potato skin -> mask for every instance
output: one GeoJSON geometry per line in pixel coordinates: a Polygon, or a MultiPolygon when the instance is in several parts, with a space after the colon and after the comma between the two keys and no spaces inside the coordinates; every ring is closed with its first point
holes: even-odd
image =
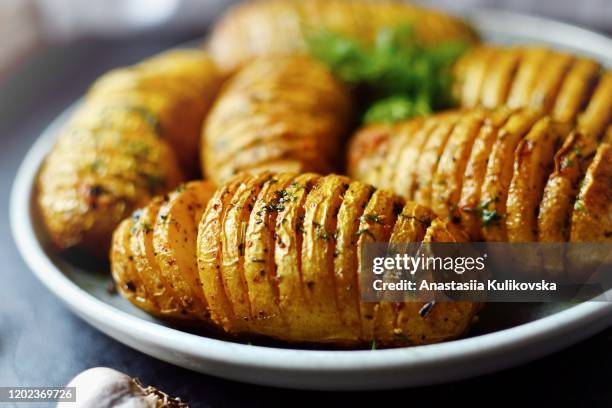
{"type": "Polygon", "coordinates": [[[339,167],[339,153],[351,120],[351,103],[349,93],[324,66],[306,56],[264,58],[250,63],[235,75],[225,86],[208,117],[202,133],[202,159],[204,175],[218,185],[240,172],[258,173],[263,171],[288,172],[314,172],[327,173],[339,167]]]}
{"type": "Polygon", "coordinates": [[[83,102],[60,132],[57,143],[46,159],[39,174],[37,203],[51,241],[60,249],[77,247],[102,257],[107,257],[113,228],[135,209],[144,205],[154,196],[173,188],[197,169],[197,147],[202,120],[220,84],[221,78],[211,60],[200,51],[177,50],[161,54],[137,65],[112,71],[100,78],[92,87],[83,102]]]}
{"type": "Polygon", "coordinates": [[[221,68],[226,71],[232,71],[255,57],[304,53],[307,49],[307,40],[309,36],[322,30],[328,30],[359,39],[368,43],[374,41],[377,30],[382,27],[389,27],[408,23],[412,24],[419,39],[428,44],[452,41],[476,42],[477,37],[472,28],[460,20],[444,14],[410,4],[394,1],[350,0],[258,0],[243,3],[231,8],[216,25],[207,43],[207,48],[221,68]]]}
{"type": "MultiPolygon", "coordinates": [[[[313,173],[264,173],[253,175],[242,173],[226,183],[213,194],[199,196],[205,208],[198,226],[197,243],[194,229],[185,229],[193,255],[185,254],[189,248],[169,240],[180,263],[192,262],[199,272],[201,286],[189,280],[192,291],[199,290],[205,299],[210,314],[192,309],[182,323],[204,323],[236,336],[262,336],[293,343],[327,344],[345,347],[363,347],[375,340],[378,345],[391,347],[424,344],[448,340],[461,335],[469,329],[481,305],[474,303],[439,303],[424,317],[418,313],[424,304],[396,303],[362,303],[360,299],[360,252],[365,244],[376,241],[400,243],[415,241],[457,242],[466,239],[457,229],[425,208],[413,203],[406,203],[398,195],[337,175],[320,176],[313,173]]],[[[116,232],[112,256],[113,275],[120,285],[134,272],[127,260],[131,254],[125,250],[125,241],[151,239],[131,227],[134,221],[127,219],[116,232]]],[[[166,227],[161,216],[180,196],[173,192],[169,198],[155,198],[158,213],[153,228],[153,241],[166,227]]],[[[160,262],[160,256],[148,256],[163,279],[171,281],[175,275],[174,262],[160,262]]],[[[180,303],[180,299],[166,299],[162,297],[181,297],[181,289],[175,288],[161,296],[165,303],[180,303]]],[[[131,291],[121,290],[122,294],[140,308],[148,305],[137,302],[131,291]]],[[[154,308],[148,308],[149,313],[170,318],[154,308]]],[[[199,182],[192,182],[201,189],[209,188],[199,182]]],[[[150,301],[147,292],[143,291],[141,296],[150,301]]]]}

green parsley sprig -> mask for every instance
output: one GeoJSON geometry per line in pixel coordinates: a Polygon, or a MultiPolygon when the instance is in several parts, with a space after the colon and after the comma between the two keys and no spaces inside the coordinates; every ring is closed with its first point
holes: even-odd
{"type": "Polygon", "coordinates": [[[369,45],[364,44],[355,39],[330,31],[321,31],[308,37],[308,43],[311,54],[330,68],[338,78],[350,85],[365,89],[368,96],[363,117],[364,122],[393,122],[455,106],[451,91],[452,81],[451,66],[467,48],[466,43],[450,42],[434,46],[427,46],[418,41],[410,27],[403,25],[392,28],[384,28],[379,31],[373,44],[369,45]]]}

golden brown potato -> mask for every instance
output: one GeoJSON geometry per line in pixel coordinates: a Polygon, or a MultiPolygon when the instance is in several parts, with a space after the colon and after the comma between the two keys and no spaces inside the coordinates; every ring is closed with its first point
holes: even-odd
{"type": "Polygon", "coordinates": [[[406,346],[443,341],[462,335],[470,326],[480,306],[476,303],[458,302],[438,302],[426,314],[420,313],[425,303],[361,303],[361,250],[370,242],[458,242],[466,240],[463,234],[426,208],[413,203],[405,203],[399,196],[338,175],[320,176],[316,174],[266,173],[251,175],[242,173],[222,186],[211,196],[205,183],[193,182],[166,197],[157,198],[134,218],[138,220],[127,219],[116,231],[112,253],[113,274],[123,295],[136,305],[158,316],[175,319],[181,316],[156,309],[159,304],[176,305],[185,304],[184,299],[204,299],[210,313],[191,307],[184,316],[184,322],[206,323],[235,335],[269,337],[288,342],[327,344],[356,347],[368,345],[373,341],[382,346],[406,346]],[[158,274],[163,281],[174,283],[173,291],[162,291],[154,299],[149,288],[141,283],[147,273],[158,274]],[[142,265],[132,267],[130,248],[145,248],[145,254],[134,262],[151,262],[148,269],[142,265]],[[152,238],[154,248],[159,237],[164,237],[164,256],[146,254],[152,238]],[[167,224],[171,216],[180,223],[171,238],[167,224]],[[153,220],[149,234],[142,226],[134,228],[135,223],[141,223],[153,220]],[[205,207],[196,233],[193,226],[201,207],[205,207]],[[195,268],[199,271],[200,284],[191,276],[195,268]]]}
{"type": "Polygon", "coordinates": [[[230,80],[217,100],[207,119],[202,136],[202,159],[205,175],[216,183],[221,183],[239,172],[288,171],[292,172],[313,171],[326,173],[338,168],[340,148],[350,123],[351,103],[348,91],[336,81],[326,67],[307,57],[294,56],[290,57],[275,57],[258,60],[249,64],[230,80]]]}
{"type": "Polygon", "coordinates": [[[226,14],[216,25],[206,47],[223,70],[233,70],[254,57],[305,53],[309,36],[327,30],[340,33],[370,43],[375,39],[376,32],[383,27],[392,27],[402,24],[408,24],[414,27],[415,33],[420,40],[428,44],[452,41],[476,42],[476,36],[473,30],[465,23],[455,18],[431,10],[397,1],[347,0],[257,0],[240,4],[229,10],[226,14]]]}
{"type": "MultiPolygon", "coordinates": [[[[611,124],[593,113],[582,115],[574,131],[569,124],[560,123],[538,111],[501,109],[495,110],[475,110],[447,112],[394,125],[385,125],[381,133],[379,125],[371,125],[359,131],[349,146],[349,174],[356,178],[370,181],[380,187],[389,188],[407,199],[414,199],[420,205],[431,205],[435,213],[443,219],[460,225],[472,240],[523,242],[566,242],[569,238],[571,211],[577,193],[576,184],[584,175],[599,141],[597,137],[588,136],[587,129],[601,129],[602,133],[611,124]]],[[[603,112],[606,100],[602,91],[597,91],[585,111],[603,112]]],[[[605,90],[607,81],[599,85],[605,90]]]]}
{"type": "Polygon", "coordinates": [[[57,143],[45,161],[38,179],[38,203],[44,224],[53,243],[60,249],[79,247],[101,256],[107,256],[112,232],[116,225],[136,208],[145,205],[150,198],[174,187],[197,169],[199,135],[203,118],[220,84],[221,78],[210,58],[199,51],[178,50],[164,53],[137,65],[112,71],[98,80],[61,132],[57,143]]]}

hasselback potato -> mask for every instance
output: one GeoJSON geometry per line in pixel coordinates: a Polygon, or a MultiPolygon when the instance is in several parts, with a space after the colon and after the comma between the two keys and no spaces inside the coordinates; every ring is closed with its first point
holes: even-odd
{"type": "MultiPolygon", "coordinates": [[[[574,129],[537,111],[527,110],[512,110],[503,108],[493,111],[481,109],[448,112],[391,126],[376,125],[361,129],[355,137],[349,150],[349,173],[356,178],[393,191],[422,205],[430,206],[439,216],[463,227],[472,240],[523,242],[609,241],[611,237],[610,221],[612,214],[610,210],[611,173],[608,165],[604,164],[609,152],[608,135],[581,132],[580,124],[574,129]]],[[[589,127],[586,113],[583,124],[589,127]]]]}
{"type": "Polygon", "coordinates": [[[198,142],[203,119],[220,84],[220,76],[210,58],[198,51],[178,50],[164,53],[137,65],[112,71],[104,75],[92,86],[85,99],[60,132],[57,143],[47,157],[38,177],[38,203],[44,224],[54,244],[61,249],[77,247],[107,257],[112,232],[116,225],[136,208],[148,202],[151,197],[173,188],[198,170],[198,142]]]}
{"type": "Polygon", "coordinates": [[[450,41],[476,42],[478,36],[467,24],[453,17],[418,6],[398,1],[350,0],[259,0],[240,4],[231,9],[215,26],[207,45],[209,51],[223,70],[233,70],[254,57],[303,53],[307,51],[307,43],[309,36],[327,30],[362,40],[367,43],[373,42],[379,29],[408,24],[414,29],[418,39],[427,45],[450,41]]]}
{"type": "Polygon", "coordinates": [[[267,170],[281,172],[285,171],[296,172],[310,171],[327,173],[337,168],[342,159],[340,151],[351,121],[351,102],[349,93],[332,75],[325,67],[307,56],[262,58],[247,65],[227,82],[207,118],[202,137],[202,160],[205,176],[216,183],[221,183],[236,174],[244,171],[255,173],[267,170]]]}
{"type": "Polygon", "coordinates": [[[192,182],[165,197],[157,198],[132,218],[124,221],[114,234],[112,254],[112,271],[120,292],[136,305],[158,316],[208,324],[235,335],[264,336],[288,342],[326,343],[347,346],[369,345],[374,339],[379,344],[390,346],[422,344],[442,341],[462,335],[470,326],[479,308],[479,304],[464,302],[438,302],[426,313],[421,313],[424,303],[363,303],[360,299],[360,250],[368,242],[460,242],[466,238],[460,231],[436,216],[427,208],[403,201],[400,197],[343,176],[287,173],[249,175],[242,173],[221,186],[207,202],[209,187],[205,182],[192,182]],[[177,230],[173,238],[167,231],[168,227],[177,230]]]}

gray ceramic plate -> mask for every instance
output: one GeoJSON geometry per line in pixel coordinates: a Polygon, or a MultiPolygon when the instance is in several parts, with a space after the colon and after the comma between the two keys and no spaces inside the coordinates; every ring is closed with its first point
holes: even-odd
{"type": "MultiPolygon", "coordinates": [[[[11,200],[11,221],[14,238],[23,257],[40,280],[76,313],[95,327],[121,342],[162,360],[208,374],[258,384],[310,389],[377,389],[438,383],[485,373],[522,363],[558,350],[595,333],[612,323],[612,302],[590,302],[571,307],[557,304],[524,305],[520,304],[491,304],[486,307],[479,323],[468,338],[440,344],[401,349],[348,351],[310,350],[242,344],[176,330],[146,315],[118,296],[109,294],[106,289],[110,279],[105,265],[76,266],[67,259],[58,256],[51,251],[37,224],[37,215],[32,209],[32,189],[35,176],[44,157],[53,144],[58,127],[65,123],[68,111],[53,122],[33,146],[25,158],[14,183],[11,200]]],[[[612,40],[587,30],[548,20],[496,11],[467,12],[467,16],[489,41],[506,43],[542,43],[595,57],[608,65],[612,65],[612,40]]]]}

